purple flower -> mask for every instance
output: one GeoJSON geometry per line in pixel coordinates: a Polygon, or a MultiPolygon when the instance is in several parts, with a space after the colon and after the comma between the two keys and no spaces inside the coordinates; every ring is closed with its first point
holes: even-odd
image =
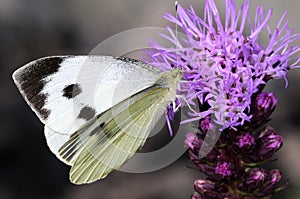
{"type": "Polygon", "coordinates": [[[165,48],[154,42],[151,43],[152,50],[144,52],[147,54],[144,61],[164,71],[177,67],[182,68],[187,83],[182,83],[179,93],[186,97],[189,104],[194,104],[196,99],[200,102],[201,107],[207,107],[196,113],[191,113],[193,118],[185,122],[203,118],[208,115],[211,115],[214,121],[223,127],[222,129],[230,127],[234,129],[238,126],[243,125],[245,121],[249,121],[253,116],[250,111],[252,97],[265,85],[267,81],[273,78],[278,79],[282,78],[286,79],[286,74],[289,69],[297,67],[299,60],[290,57],[299,52],[300,46],[293,47],[291,43],[300,38],[299,34],[293,34],[293,31],[288,28],[288,21],[284,20],[286,13],[282,16],[273,32],[267,23],[271,17],[272,10],[267,10],[266,15],[262,6],[259,6],[256,11],[255,21],[252,23],[249,17],[249,0],[244,3],[237,13],[234,0],[225,0],[226,8],[225,23],[222,24],[218,9],[215,4],[214,0],[206,0],[203,18],[199,17],[191,6],[189,9],[182,8],[179,4],[177,10],[178,14],[178,18],[166,13],[165,18],[181,27],[185,34],[186,38],[177,38],[171,29],[168,27],[170,35],[162,35],[168,40],[178,47],[169,48],[165,48]],[[269,34],[269,43],[264,46],[258,42],[258,36],[265,28],[269,34]],[[250,28],[250,34],[243,34],[244,28],[248,25],[250,28]]]}
{"type": "MultiPolygon", "coordinates": [[[[199,133],[187,133],[185,143],[189,150],[190,159],[207,178],[202,178],[195,181],[194,186],[196,192],[191,197],[195,199],[208,198],[270,198],[279,189],[279,185],[282,175],[279,170],[267,171],[258,167],[262,164],[269,161],[275,152],[282,146],[283,140],[271,127],[265,126],[276,106],[278,98],[272,93],[262,92],[269,79],[285,79],[287,84],[286,75],[288,70],[299,67],[300,58],[299,57],[300,45],[291,45],[300,41],[300,34],[296,34],[288,27],[288,23],[285,19],[286,12],[282,16],[273,31],[268,24],[272,14],[272,10],[265,11],[260,5],[256,10],[255,18],[252,22],[249,15],[250,0],[245,0],[238,12],[234,0],[224,0],[226,9],[224,22],[223,24],[214,0],[205,0],[204,16],[200,17],[196,14],[192,6],[188,9],[182,7],[178,4],[176,17],[166,13],[165,18],[175,24],[183,30],[185,37],[177,38],[176,34],[168,27],[170,35],[161,35],[175,46],[166,48],[154,42],[150,44],[151,50],[145,52],[144,61],[163,71],[179,67],[183,72],[183,77],[178,94],[186,99],[178,99],[176,110],[188,103],[190,110],[189,114],[190,118],[183,122],[199,121],[199,133]],[[221,126],[221,135],[212,150],[204,158],[198,154],[209,145],[205,140],[206,136],[212,136],[207,133],[215,133],[214,128],[221,126]],[[269,33],[269,39],[266,45],[259,43],[259,35],[264,29],[269,33]],[[247,25],[250,31],[247,35],[245,31],[247,25]]],[[[168,123],[174,118],[174,110],[169,106],[166,115],[168,123]]]]}

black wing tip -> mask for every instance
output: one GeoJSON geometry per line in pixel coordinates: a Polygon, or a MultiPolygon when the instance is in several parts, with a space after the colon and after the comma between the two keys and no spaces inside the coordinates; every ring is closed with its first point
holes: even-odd
{"type": "Polygon", "coordinates": [[[20,68],[15,71],[12,75],[12,77],[17,87],[28,104],[34,110],[41,120],[46,120],[50,114],[50,110],[43,108],[47,100],[47,93],[42,93],[43,88],[46,84],[45,78],[57,72],[60,67],[60,65],[67,56],[52,56],[50,57],[46,57],[42,58],[32,61],[20,68]]]}
{"type": "Polygon", "coordinates": [[[26,80],[26,78],[31,78],[28,76],[32,75],[30,73],[31,71],[31,73],[37,70],[38,68],[43,66],[49,64],[52,69],[52,70],[56,68],[61,64],[66,57],[72,57],[70,56],[48,56],[46,57],[40,58],[32,61],[19,68],[13,72],[12,77],[15,83],[17,84],[21,84],[24,79],[26,80]]]}

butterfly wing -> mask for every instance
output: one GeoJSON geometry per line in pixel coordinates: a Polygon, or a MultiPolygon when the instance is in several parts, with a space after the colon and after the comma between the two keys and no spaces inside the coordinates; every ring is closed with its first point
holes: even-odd
{"type": "Polygon", "coordinates": [[[46,126],[44,130],[48,145],[52,152],[62,161],[70,165],[74,159],[67,161],[59,155],[58,150],[70,139],[72,134],[82,127],[88,121],[93,119],[98,115],[106,111],[113,106],[124,100],[132,95],[152,86],[156,82],[159,75],[160,71],[142,62],[128,58],[116,58],[109,56],[54,56],[44,58],[31,62],[15,71],[13,75],[13,78],[18,88],[28,104],[46,126]]]}
{"type": "Polygon", "coordinates": [[[144,143],[153,126],[164,112],[166,105],[175,99],[175,91],[178,85],[178,72],[166,72],[161,75],[160,71],[145,63],[126,58],[116,58],[104,56],[56,56],[45,58],[32,62],[17,70],[13,75],[14,81],[27,102],[45,125],[45,133],[48,145],[58,158],[71,166],[70,178],[73,183],[79,184],[92,182],[105,177],[112,171],[120,168],[144,143]]]}
{"type": "Polygon", "coordinates": [[[132,104],[144,95],[145,92],[152,89],[152,87],[141,92],[137,93],[131,97],[124,100],[110,109],[87,122],[71,135],[57,133],[46,125],[45,128],[45,133],[47,140],[48,145],[58,158],[65,163],[72,166],[74,162],[83,149],[87,143],[86,143],[92,135],[101,130],[106,122],[110,120],[123,111],[127,109],[132,104]]]}
{"type": "MultiPolygon", "coordinates": [[[[80,153],[73,164],[70,173],[70,180],[76,184],[90,183],[106,177],[111,172],[119,168],[136,153],[136,151],[144,145],[146,139],[154,125],[163,114],[166,107],[169,102],[165,101],[165,97],[169,90],[166,88],[157,87],[152,89],[151,91],[147,90],[142,92],[142,97],[130,105],[124,110],[114,107],[109,112],[109,114],[104,114],[98,118],[96,122],[98,124],[92,123],[89,128],[84,129],[78,133],[77,137],[84,138],[86,134],[93,132],[91,137],[86,141],[80,153]]],[[[64,148],[65,151],[68,148],[64,148]]]]}
{"type": "Polygon", "coordinates": [[[44,58],[31,62],[15,71],[13,75],[14,80],[21,93],[29,105],[45,125],[55,132],[63,134],[72,134],[80,127],[89,120],[107,110],[113,106],[134,94],[151,86],[155,83],[160,73],[160,71],[151,66],[139,61],[128,58],[116,58],[108,56],[55,56],[44,58]]]}

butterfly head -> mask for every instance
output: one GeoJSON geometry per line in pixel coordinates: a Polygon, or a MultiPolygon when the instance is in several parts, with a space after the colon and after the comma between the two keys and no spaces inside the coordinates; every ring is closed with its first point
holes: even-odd
{"type": "Polygon", "coordinates": [[[171,93],[175,95],[176,95],[176,91],[179,87],[180,81],[182,78],[182,71],[179,69],[177,68],[170,71],[166,71],[162,74],[160,79],[158,83],[160,86],[168,88],[170,92],[171,93]]]}

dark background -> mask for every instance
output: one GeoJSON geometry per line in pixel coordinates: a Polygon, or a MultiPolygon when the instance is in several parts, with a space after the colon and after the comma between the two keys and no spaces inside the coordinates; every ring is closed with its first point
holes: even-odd
{"type": "MultiPolygon", "coordinates": [[[[1,115],[0,120],[1,129],[0,140],[0,199],[11,199],[20,198],[37,199],[41,198],[46,199],[62,198],[69,199],[92,199],[96,198],[111,199],[119,198],[126,199],[163,199],[167,198],[178,199],[187,198],[193,191],[193,182],[200,176],[198,172],[184,167],[189,164],[186,155],[175,163],[162,170],[145,174],[129,174],[116,171],[103,181],[94,183],[90,185],[76,186],[69,183],[68,176],[69,167],[60,162],[48,149],[43,133],[43,126],[19,94],[11,78],[12,71],[30,61],[44,56],[72,54],[87,54],[102,41],[115,34],[129,29],[143,27],[164,27],[168,23],[160,17],[166,11],[174,13],[174,2],[170,0],[113,0],[109,1],[99,0],[82,1],[81,0],[0,0],[0,87],[1,91],[0,104],[1,115]]],[[[285,90],[283,81],[274,82],[267,88],[276,92],[279,102],[271,123],[284,138],[284,146],[277,155],[278,161],[270,166],[283,170],[285,179],[289,179],[291,185],[289,189],[282,192],[277,198],[284,198],[293,199],[300,198],[300,154],[300,120],[299,116],[300,106],[299,86],[300,82],[300,70],[294,70],[289,75],[289,87],[285,90]]],[[[300,2],[292,0],[259,0],[251,3],[251,13],[260,2],[267,8],[273,7],[274,11],[271,26],[275,24],[285,10],[289,10],[290,27],[294,27],[296,31],[300,33],[299,12],[300,2]]],[[[204,0],[181,0],[182,4],[187,5],[192,2],[199,10],[200,17],[204,0]]],[[[236,1],[239,6],[241,1],[236,1]]],[[[264,43],[264,37],[260,40],[264,43]]]]}

